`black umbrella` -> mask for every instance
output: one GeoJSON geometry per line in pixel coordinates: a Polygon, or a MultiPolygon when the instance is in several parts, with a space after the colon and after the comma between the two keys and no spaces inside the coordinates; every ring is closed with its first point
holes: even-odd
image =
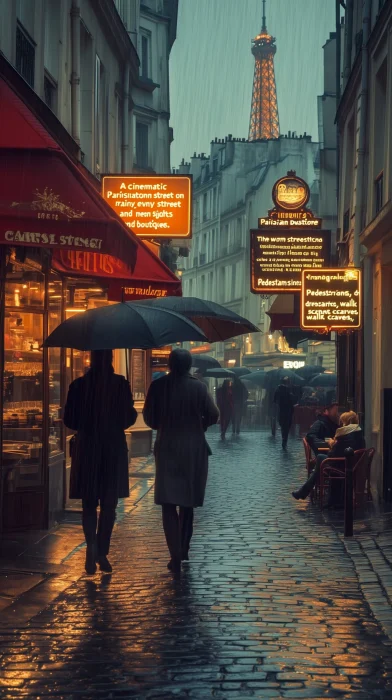
{"type": "Polygon", "coordinates": [[[187,318],[171,311],[149,307],[133,302],[126,302],[87,311],[76,315],[63,322],[49,335],[44,344],[47,347],[61,347],[82,350],[127,349],[150,349],[185,341],[203,341],[207,340],[201,330],[187,318]]]}
{"type": "Polygon", "coordinates": [[[266,377],[267,373],[263,370],[258,370],[260,371],[255,371],[242,377],[242,381],[251,383],[262,388],[265,388],[266,377]]]}
{"type": "Polygon", "coordinates": [[[221,366],[217,360],[211,356],[207,355],[192,355],[192,366],[199,369],[203,372],[211,368],[220,368],[221,366]]]}
{"type": "Polygon", "coordinates": [[[292,371],[280,368],[271,370],[266,373],[266,380],[265,388],[272,389],[278,386],[283,379],[287,377],[290,381],[293,386],[302,386],[305,382],[305,380],[292,371]]]}
{"type": "Polygon", "coordinates": [[[247,375],[251,374],[251,370],[245,367],[231,367],[230,370],[232,372],[238,377],[245,377],[245,375],[247,375]]]}
{"type": "Polygon", "coordinates": [[[197,326],[201,328],[210,342],[216,342],[223,341],[236,336],[256,332],[261,332],[259,328],[243,317],[228,309],[214,302],[200,299],[195,297],[164,297],[138,302],[150,306],[168,309],[181,314],[191,319],[197,326]]]}
{"type": "Polygon", "coordinates": [[[313,377],[309,383],[310,386],[315,387],[335,387],[337,384],[337,378],[336,374],[326,372],[326,373],[315,375],[317,376],[313,377]]]}
{"type": "Polygon", "coordinates": [[[307,381],[315,376],[320,373],[324,373],[326,370],[326,368],[319,366],[310,365],[306,365],[296,370],[296,374],[300,376],[307,381]]]}
{"type": "Polygon", "coordinates": [[[209,377],[214,378],[230,378],[234,379],[235,375],[231,370],[224,368],[211,368],[213,369],[209,369],[204,372],[204,377],[209,378],[209,377]]]}

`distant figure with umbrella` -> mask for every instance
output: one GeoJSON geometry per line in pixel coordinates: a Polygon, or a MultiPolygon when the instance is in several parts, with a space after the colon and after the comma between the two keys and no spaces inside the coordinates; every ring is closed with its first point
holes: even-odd
{"type": "Polygon", "coordinates": [[[148,392],[143,413],[146,424],[158,432],[154,448],[156,466],[155,503],[162,506],[163,526],[171,558],[167,567],[175,573],[181,573],[181,560],[188,560],[188,553],[193,530],[193,508],[203,506],[208,470],[208,458],[210,451],[204,434],[208,427],[218,422],[219,413],[205,385],[190,375],[192,356],[187,350],[175,349],[169,357],[170,373],[152,383],[148,392]]]}
{"type": "Polygon", "coordinates": [[[229,379],[225,379],[221,387],[218,388],[216,392],[217,402],[219,410],[220,416],[221,438],[224,441],[226,437],[226,432],[233,416],[233,404],[232,383],[229,379]]]}
{"type": "Polygon", "coordinates": [[[292,392],[291,391],[290,381],[288,377],[284,377],[281,383],[276,390],[274,397],[274,403],[277,405],[278,421],[281,428],[282,438],[282,447],[285,451],[287,447],[288,437],[293,418],[294,408],[296,401],[292,392]]]}
{"type": "Polygon", "coordinates": [[[239,435],[243,416],[245,412],[247,399],[249,394],[245,386],[239,377],[235,376],[232,386],[233,407],[232,428],[233,435],[239,435]]]}
{"type": "Polygon", "coordinates": [[[91,353],[91,368],[84,376],[77,379],[70,385],[64,415],[64,423],[70,429],[77,432],[72,451],[72,457],[70,487],[70,498],[82,499],[83,509],[82,521],[87,547],[85,568],[88,575],[95,574],[97,561],[102,572],[111,572],[112,568],[108,558],[111,536],[115,520],[118,500],[129,496],[128,464],[128,453],[124,430],[134,424],[137,418],[137,412],[133,406],[133,399],[129,383],[124,377],[114,374],[111,350],[96,350],[91,353]],[[97,508],[100,503],[100,515],[97,523],[97,508]]]}

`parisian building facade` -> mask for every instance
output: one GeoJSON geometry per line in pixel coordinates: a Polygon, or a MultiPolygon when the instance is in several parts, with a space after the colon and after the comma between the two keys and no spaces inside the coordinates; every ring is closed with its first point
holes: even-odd
{"type": "Polygon", "coordinates": [[[363,332],[339,338],[339,384],[340,402],[358,411],[365,426],[367,446],[376,448],[373,475],[373,487],[378,496],[390,500],[392,485],[392,444],[390,438],[392,407],[392,370],[388,357],[392,340],[392,330],[390,316],[392,248],[392,173],[390,164],[392,156],[392,44],[390,30],[392,19],[392,0],[379,0],[372,2],[353,1],[347,4],[345,15],[345,37],[342,54],[342,95],[337,116],[340,148],[339,203],[339,236],[338,245],[340,264],[360,267],[363,271],[363,301],[364,319],[363,332]]]}

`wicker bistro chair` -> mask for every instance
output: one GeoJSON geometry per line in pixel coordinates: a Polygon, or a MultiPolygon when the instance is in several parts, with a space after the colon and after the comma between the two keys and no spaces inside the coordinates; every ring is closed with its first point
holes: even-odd
{"type": "MultiPolygon", "coordinates": [[[[353,472],[353,482],[354,504],[356,506],[362,504],[366,495],[367,500],[371,500],[370,474],[372,461],[374,456],[375,450],[372,448],[359,450],[354,453],[353,472]]],[[[326,490],[331,484],[333,480],[345,481],[346,466],[346,462],[345,458],[327,458],[321,463],[320,476],[320,505],[322,510],[324,503],[324,499],[326,490]]]]}

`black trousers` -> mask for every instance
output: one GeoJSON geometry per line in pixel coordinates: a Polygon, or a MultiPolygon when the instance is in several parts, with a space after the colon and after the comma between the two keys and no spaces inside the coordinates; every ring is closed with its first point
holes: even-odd
{"type": "Polygon", "coordinates": [[[162,507],[162,519],[165,536],[170,555],[173,560],[186,559],[188,554],[193,531],[194,510],[190,507],[179,507],[178,512],[176,506],[171,504],[164,504],[162,507]]]}
{"type": "Polygon", "coordinates": [[[87,545],[97,545],[97,556],[106,556],[109,552],[111,536],[116,517],[116,511],[118,499],[113,497],[106,496],[99,499],[83,499],[82,503],[83,505],[82,525],[87,545]],[[98,501],[100,504],[99,520],[97,514],[98,501]]]}
{"type": "Polygon", "coordinates": [[[292,416],[288,416],[286,417],[282,417],[279,422],[280,423],[282,438],[282,442],[283,446],[286,446],[287,444],[289,433],[291,426],[292,420],[292,416]]]}

